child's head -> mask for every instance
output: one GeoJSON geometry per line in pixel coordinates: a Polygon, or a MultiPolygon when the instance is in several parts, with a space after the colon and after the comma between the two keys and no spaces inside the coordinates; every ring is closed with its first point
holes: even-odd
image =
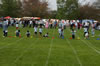
{"type": "Polygon", "coordinates": [[[20,32],[20,30],[17,31],[20,32]]]}
{"type": "Polygon", "coordinates": [[[26,31],[29,32],[29,30],[26,31]]]}

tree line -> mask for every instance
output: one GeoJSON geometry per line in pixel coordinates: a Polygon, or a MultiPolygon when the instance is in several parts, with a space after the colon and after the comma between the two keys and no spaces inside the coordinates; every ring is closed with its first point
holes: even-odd
{"type": "Polygon", "coordinates": [[[0,9],[0,16],[5,16],[18,17],[23,17],[24,16],[35,17],[33,16],[38,17],[48,17],[48,12],[49,8],[48,7],[48,3],[47,2],[43,2],[38,0],[22,0],[24,1],[18,0],[1,0],[0,9]]]}
{"type": "Polygon", "coordinates": [[[97,9],[93,6],[95,3],[91,5],[88,3],[84,5],[81,5],[81,3],[79,3],[79,0],[57,0],[58,11],[57,12],[57,17],[55,18],[64,19],[92,19],[99,20],[100,21],[99,17],[100,19],[100,9],[97,9]]]}
{"type": "Polygon", "coordinates": [[[24,1],[18,0],[1,0],[0,9],[0,14],[1,18],[3,16],[20,17],[27,16],[31,17],[35,17],[48,18],[63,19],[94,19],[99,20],[100,16],[100,9],[96,9],[95,7],[88,4],[84,5],[81,5],[79,2],[79,0],[57,0],[57,11],[50,11],[50,9],[48,7],[48,3],[46,1],[34,0],[22,0],[24,1]]]}

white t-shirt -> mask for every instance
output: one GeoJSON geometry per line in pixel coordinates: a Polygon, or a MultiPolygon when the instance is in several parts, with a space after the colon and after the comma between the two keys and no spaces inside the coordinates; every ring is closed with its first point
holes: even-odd
{"type": "Polygon", "coordinates": [[[61,29],[58,29],[58,32],[61,33],[61,29]]]}
{"type": "Polygon", "coordinates": [[[22,21],[18,22],[21,24],[22,24],[22,21]]]}
{"type": "Polygon", "coordinates": [[[100,30],[100,26],[98,26],[99,31],[100,30]]]}
{"type": "Polygon", "coordinates": [[[6,20],[8,26],[8,22],[10,21],[6,20]]]}
{"type": "Polygon", "coordinates": [[[89,22],[88,24],[86,21],[85,26],[89,26],[89,22]]]}
{"type": "Polygon", "coordinates": [[[75,22],[75,26],[78,26],[77,22],[75,22]]]}
{"type": "Polygon", "coordinates": [[[18,24],[16,24],[16,27],[18,27],[18,24]]]}
{"type": "Polygon", "coordinates": [[[40,32],[42,33],[42,30],[44,29],[40,28],[39,31],[40,32]]]}
{"type": "Polygon", "coordinates": [[[9,22],[5,21],[4,20],[3,25],[8,25],[8,23],[9,22]]]}
{"type": "Polygon", "coordinates": [[[30,21],[30,24],[32,24],[32,21],[30,21]]]}
{"type": "Polygon", "coordinates": [[[14,20],[11,20],[11,24],[15,23],[14,22],[14,20]]]}
{"type": "Polygon", "coordinates": [[[34,28],[34,32],[37,32],[37,28],[35,26],[34,28]]]}

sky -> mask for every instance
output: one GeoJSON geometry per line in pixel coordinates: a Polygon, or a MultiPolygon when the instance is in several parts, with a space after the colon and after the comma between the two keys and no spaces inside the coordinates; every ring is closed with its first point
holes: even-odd
{"type": "MultiPolygon", "coordinates": [[[[57,10],[57,5],[56,0],[47,0],[49,5],[49,8],[52,10],[57,10]]],[[[83,5],[89,2],[92,4],[92,3],[96,1],[97,0],[79,0],[79,2],[83,4],[83,5]]]]}

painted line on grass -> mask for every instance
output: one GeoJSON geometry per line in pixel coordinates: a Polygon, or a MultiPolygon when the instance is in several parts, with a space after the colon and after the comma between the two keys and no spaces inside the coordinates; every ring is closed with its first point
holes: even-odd
{"type": "MultiPolygon", "coordinates": [[[[100,49],[100,48],[97,48],[97,47],[93,45],[94,44],[89,41],[87,41],[88,43],[96,49],[96,47],[99,51],[100,49]]],[[[93,41],[95,42],[94,38],[93,41]]]]}
{"type": "MultiPolygon", "coordinates": [[[[17,57],[13,63],[16,63],[23,55],[24,57],[24,54],[28,51],[31,46],[32,48],[33,42],[29,47],[28,45],[28,49],[26,46],[27,49],[22,52],[24,53],[21,53],[19,57],[17,57]]],[[[38,38],[35,43],[35,45],[38,41],[38,38]]]]}
{"type": "Polygon", "coordinates": [[[83,42],[89,47],[99,54],[100,54],[100,51],[99,51],[92,46],[88,44],[88,43],[83,40],[80,40],[83,42]]]}
{"type": "MultiPolygon", "coordinates": [[[[77,52],[70,42],[70,40],[69,42],[67,38],[66,40],[67,42],[72,49],[75,55],[77,60],[80,65],[81,66],[83,66],[81,61],[79,57],[78,56],[77,52]]],[[[69,31],[70,33],[70,30],[69,31]]]]}
{"type": "Polygon", "coordinates": [[[72,49],[74,54],[75,54],[77,60],[80,65],[81,66],[82,66],[82,64],[79,57],[78,56],[77,52],[70,42],[70,40],[69,42],[67,38],[66,40],[67,42],[72,49]]]}
{"type": "Polygon", "coordinates": [[[13,43],[7,44],[6,46],[0,47],[0,49],[6,48],[11,45],[15,44],[15,43],[20,41],[24,38],[22,38],[13,43]]]}
{"type": "MultiPolygon", "coordinates": [[[[53,43],[53,38],[51,41],[49,50],[47,58],[45,65],[46,66],[48,66],[49,61],[52,49],[53,43]]],[[[55,30],[53,30],[53,32],[52,37],[53,37],[55,30]]]]}
{"type": "MultiPolygon", "coordinates": [[[[100,54],[100,51],[97,50],[96,47],[92,45],[90,42],[87,41],[85,42],[86,41],[81,39],[82,42],[95,51],[96,53],[100,54]],[[88,42],[88,43],[87,43],[88,42]],[[89,43],[89,44],[88,43],[89,43]],[[91,45],[90,44],[91,44],[91,45]],[[92,46],[91,45],[92,45],[92,46]]],[[[78,36],[78,35],[77,35],[78,36]]]]}

